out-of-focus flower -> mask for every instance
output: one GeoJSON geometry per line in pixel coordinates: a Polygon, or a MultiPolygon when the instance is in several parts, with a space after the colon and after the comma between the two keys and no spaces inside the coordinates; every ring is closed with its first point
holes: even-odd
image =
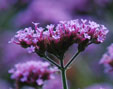
{"type": "Polygon", "coordinates": [[[49,63],[48,62],[34,61],[29,61],[25,63],[20,63],[15,65],[14,68],[10,69],[9,72],[10,73],[12,74],[11,77],[13,79],[17,81],[18,81],[19,84],[27,85],[26,84],[28,85],[35,86],[39,85],[37,86],[42,86],[46,80],[48,80],[54,78],[54,74],[57,70],[57,68],[55,67],[51,67],[49,63]]]}
{"type": "Polygon", "coordinates": [[[20,12],[16,15],[14,19],[14,24],[15,22],[16,26],[23,26],[31,24],[32,21],[37,22],[35,21],[39,21],[45,23],[50,22],[48,23],[55,22],[55,23],[58,22],[60,20],[66,20],[70,19],[70,15],[68,13],[64,8],[66,7],[64,7],[64,3],[62,4],[61,5],[60,0],[59,2],[54,0],[48,0],[50,1],[44,0],[36,0],[32,1],[29,5],[28,8],[27,8],[24,10],[20,12]],[[24,16],[24,20],[23,18],[24,16]]]}
{"type": "Polygon", "coordinates": [[[105,68],[105,72],[112,72],[113,70],[113,43],[106,49],[108,50],[103,56],[100,61],[100,64],[104,64],[105,68]]]}
{"type": "Polygon", "coordinates": [[[113,89],[113,87],[109,84],[95,84],[93,85],[92,85],[84,89],[113,89]]]}
{"type": "Polygon", "coordinates": [[[30,27],[23,30],[19,30],[15,36],[11,39],[10,43],[14,43],[20,45],[24,48],[30,49],[29,50],[30,52],[34,52],[34,49],[36,53],[41,56],[44,56],[45,52],[46,51],[47,51],[53,54],[58,57],[59,57],[63,56],[65,51],[74,43],[77,43],[78,45],[78,49],[79,51],[83,51],[85,48],[87,46],[92,43],[96,43],[97,44],[102,43],[105,39],[108,32],[107,28],[103,25],[100,25],[95,22],[91,21],[84,20],[82,19],[80,20],[76,19],[78,20],[64,21],[60,21],[60,22],[56,27],[52,24],[48,25],[47,26],[45,29],[41,27],[38,27],[38,24],[34,23],[36,24],[32,23],[35,25],[35,30],[30,27]]]}
{"type": "MultiPolygon", "coordinates": [[[[23,26],[30,25],[32,21],[37,22],[35,21],[39,21],[43,23],[49,23],[47,22],[52,23],[50,22],[54,23],[58,22],[60,20],[67,20],[72,19],[71,13],[72,15],[74,11],[76,14],[78,10],[79,11],[83,11],[85,10],[87,11],[89,7],[89,0],[47,0],[49,1],[45,0],[32,0],[32,1],[28,6],[27,8],[22,11],[21,11],[15,16],[13,21],[15,22],[13,23],[17,25],[15,26],[20,26],[18,27],[23,26]],[[24,16],[24,20],[23,18],[24,16]]],[[[21,0],[21,2],[28,2],[28,0],[21,0]]]]}
{"type": "Polygon", "coordinates": [[[64,3],[65,8],[68,10],[73,12],[73,11],[77,12],[78,11],[83,11],[87,10],[89,6],[90,0],[60,0],[58,1],[62,3],[62,6],[64,3]],[[68,3],[68,7],[67,5],[68,3]],[[80,5],[81,5],[81,6],[80,7],[80,5]]]}
{"type": "Polygon", "coordinates": [[[48,80],[49,81],[45,82],[45,86],[44,84],[43,89],[62,89],[62,85],[61,78],[60,77],[56,75],[55,78],[56,79],[48,80]]]}

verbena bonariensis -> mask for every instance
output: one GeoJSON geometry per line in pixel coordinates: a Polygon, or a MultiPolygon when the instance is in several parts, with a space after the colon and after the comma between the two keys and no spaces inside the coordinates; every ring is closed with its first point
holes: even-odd
{"type": "Polygon", "coordinates": [[[35,87],[41,87],[44,83],[46,81],[54,78],[54,75],[57,70],[57,68],[55,67],[51,67],[49,63],[48,62],[36,61],[29,61],[25,63],[20,63],[15,65],[14,68],[10,69],[9,72],[10,74],[11,72],[11,78],[15,80],[16,80],[16,89],[21,89],[18,87],[21,87],[27,85],[35,87]]]}
{"type": "Polygon", "coordinates": [[[100,61],[100,64],[104,64],[105,68],[105,72],[112,72],[113,70],[113,43],[107,48],[107,52],[105,53],[104,54],[100,61]]]}
{"type": "Polygon", "coordinates": [[[66,78],[65,72],[69,65],[70,65],[80,52],[84,51],[87,46],[93,43],[95,44],[99,44],[103,42],[105,39],[108,32],[107,28],[103,25],[100,25],[93,21],[84,20],[82,19],[80,20],[76,19],[78,20],[64,21],[60,21],[60,23],[55,26],[52,24],[46,26],[46,28],[38,27],[38,24],[40,23],[33,23],[35,26],[33,30],[31,27],[30,27],[23,30],[18,31],[16,35],[12,39],[10,42],[10,43],[14,43],[19,45],[27,49],[29,53],[35,52],[36,53],[40,56],[45,58],[58,67],[61,71],[62,75],[63,85],[64,89],[67,89],[66,78]],[[69,61],[65,66],[64,64],[64,59],[63,61],[64,54],[71,45],[75,43],[78,44],[78,48],[77,52],[69,61]],[[60,63],[60,65],[55,62],[48,57],[47,52],[48,52],[54,55],[59,59],[60,63]]]}
{"type": "Polygon", "coordinates": [[[58,57],[63,56],[65,51],[74,43],[77,43],[78,45],[78,50],[80,51],[84,50],[84,49],[87,45],[91,43],[95,43],[98,44],[103,42],[108,32],[107,28],[103,25],[100,25],[92,21],[82,20],[73,20],[69,21],[62,21],[55,27],[52,23],[51,25],[47,25],[45,29],[41,27],[38,27],[38,23],[33,23],[35,26],[35,30],[30,27],[26,28],[23,30],[19,30],[12,40],[9,42],[12,42],[22,46],[22,47],[27,48],[27,49],[29,53],[34,52],[36,52],[38,55],[43,56],[45,52],[46,51],[47,51],[53,54],[58,57]]]}

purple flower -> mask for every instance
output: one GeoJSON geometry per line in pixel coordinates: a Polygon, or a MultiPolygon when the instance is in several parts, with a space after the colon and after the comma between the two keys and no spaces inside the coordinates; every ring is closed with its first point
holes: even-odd
{"type": "Polygon", "coordinates": [[[24,84],[36,86],[38,85],[39,86],[43,85],[46,80],[52,79],[54,78],[54,74],[57,70],[57,68],[55,67],[50,67],[50,64],[48,62],[34,61],[29,61],[25,63],[20,63],[15,65],[14,68],[10,69],[9,72],[11,74],[11,78],[19,82],[19,83],[24,85],[24,84]]]}
{"type": "Polygon", "coordinates": [[[32,46],[27,48],[29,54],[30,53],[35,52],[35,47],[32,46]]]}
{"type": "Polygon", "coordinates": [[[111,44],[107,49],[107,51],[103,56],[100,61],[100,64],[104,64],[105,68],[105,72],[112,72],[113,70],[113,44],[111,44]]]}
{"type": "Polygon", "coordinates": [[[78,44],[78,49],[79,51],[83,51],[88,44],[93,43],[97,44],[102,43],[105,39],[108,32],[107,28],[103,25],[100,25],[93,21],[84,20],[82,19],[80,20],[76,19],[78,20],[64,21],[60,21],[60,23],[55,26],[51,24],[46,26],[46,28],[38,27],[38,25],[37,23],[33,23],[35,26],[35,30],[30,27],[23,30],[18,31],[16,35],[12,39],[10,42],[15,43],[22,46],[24,48],[30,49],[29,50],[29,52],[34,52],[34,51],[41,56],[43,56],[46,50],[47,51],[51,53],[52,53],[58,57],[59,56],[63,56],[65,51],[73,44],[75,43],[78,44]]]}
{"type": "MultiPolygon", "coordinates": [[[[45,23],[50,22],[48,23],[55,22],[55,23],[58,22],[60,20],[66,20],[70,19],[70,16],[68,12],[67,11],[69,10],[65,10],[64,3],[61,3],[61,1],[51,0],[46,1],[48,0],[37,0],[39,1],[35,0],[31,0],[31,2],[25,10],[23,10],[16,15],[14,19],[14,24],[16,24],[16,26],[20,26],[18,27],[23,26],[30,25],[32,21],[39,21],[43,23],[45,23]],[[23,18],[24,16],[24,20],[23,18]]],[[[24,0],[20,0],[22,1],[24,0]]]]}

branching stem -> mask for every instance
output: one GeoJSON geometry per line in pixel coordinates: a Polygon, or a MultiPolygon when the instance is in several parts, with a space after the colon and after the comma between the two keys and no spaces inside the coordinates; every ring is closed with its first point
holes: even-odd
{"type": "Polygon", "coordinates": [[[71,65],[75,58],[79,55],[80,51],[78,51],[78,52],[74,54],[74,55],[69,61],[66,65],[65,68],[66,69],[71,65]]]}

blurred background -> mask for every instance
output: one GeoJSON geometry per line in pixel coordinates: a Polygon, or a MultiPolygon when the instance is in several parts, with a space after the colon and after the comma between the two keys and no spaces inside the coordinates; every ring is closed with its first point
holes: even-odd
{"type": "MultiPolygon", "coordinates": [[[[104,24],[110,31],[104,43],[99,45],[93,44],[95,45],[90,45],[84,52],[80,54],[77,61],[73,63],[71,68],[67,71],[67,76],[70,89],[98,89],[102,86],[106,86],[105,89],[113,89],[113,78],[112,80],[113,74],[105,74],[103,65],[100,65],[99,62],[103,54],[103,53],[107,51],[106,48],[112,43],[113,43],[113,14],[113,0],[0,0],[0,89],[9,89],[9,88],[14,86],[14,82],[10,79],[10,75],[8,74],[8,70],[16,64],[16,63],[23,62],[30,60],[41,60],[41,58],[34,54],[28,54],[26,50],[14,44],[8,44],[8,42],[15,33],[17,31],[20,29],[27,27],[32,26],[32,22],[36,22],[40,23],[40,26],[45,26],[48,24],[56,24],[60,21],[65,20],[81,19],[86,19],[95,21],[100,24],[104,24]]],[[[53,86],[44,89],[57,89],[58,85],[60,89],[61,89],[61,83],[59,78],[58,80],[54,80],[50,83],[47,83],[48,86],[53,84],[53,86]]],[[[66,59],[66,61],[75,53],[76,49],[76,45],[72,45],[66,53],[65,61],[66,59]]]]}

